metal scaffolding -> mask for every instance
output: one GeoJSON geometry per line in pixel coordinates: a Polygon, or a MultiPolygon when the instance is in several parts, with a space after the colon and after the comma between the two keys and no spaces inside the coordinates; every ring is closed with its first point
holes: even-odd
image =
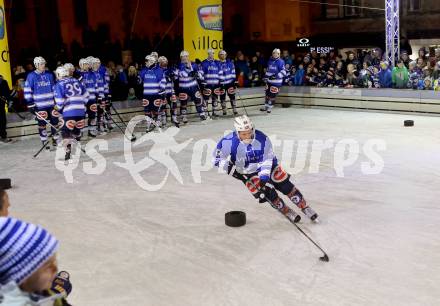
{"type": "Polygon", "coordinates": [[[400,47],[399,14],[399,0],[385,0],[385,10],[386,42],[386,51],[385,58],[393,67],[400,56],[400,47]]]}

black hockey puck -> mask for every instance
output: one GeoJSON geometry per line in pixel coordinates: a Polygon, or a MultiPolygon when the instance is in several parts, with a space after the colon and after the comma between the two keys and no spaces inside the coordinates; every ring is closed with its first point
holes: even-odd
{"type": "Polygon", "coordinates": [[[0,189],[10,189],[11,187],[11,179],[7,178],[8,179],[0,179],[0,189]]]}
{"type": "Polygon", "coordinates": [[[244,212],[240,211],[230,211],[225,214],[225,223],[227,226],[234,227],[238,227],[242,226],[246,224],[246,215],[244,212]]]}
{"type": "Polygon", "coordinates": [[[404,126],[407,127],[414,126],[414,121],[412,120],[405,120],[404,122],[404,126]]]}

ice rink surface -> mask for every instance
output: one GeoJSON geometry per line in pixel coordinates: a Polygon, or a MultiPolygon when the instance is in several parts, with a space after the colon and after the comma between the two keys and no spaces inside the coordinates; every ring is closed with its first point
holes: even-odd
{"type": "MultiPolygon", "coordinates": [[[[191,172],[191,161],[195,143],[202,139],[218,140],[226,129],[232,129],[232,118],[192,123],[182,129],[176,137],[178,143],[194,138],[180,153],[170,155],[178,164],[183,180],[182,185],[170,174],[166,183],[160,191],[148,192],[138,186],[127,170],[113,163],[125,161],[122,136],[117,132],[101,137],[109,142],[108,151],[99,151],[107,162],[105,171],[100,175],[84,174],[83,162],[91,161],[90,157],[82,156],[78,168],[73,171],[74,184],[66,183],[63,173],[54,167],[54,152],[44,152],[36,159],[32,159],[40,144],[38,138],[30,138],[7,145],[0,144],[0,177],[12,177],[14,188],[9,191],[12,205],[11,215],[45,226],[62,242],[58,255],[60,269],[70,271],[73,287],[70,302],[74,305],[88,306],[163,305],[251,305],[315,305],[440,306],[440,121],[439,117],[332,110],[289,108],[277,108],[270,116],[252,111],[251,116],[257,128],[282,140],[335,140],[353,139],[359,144],[360,156],[352,165],[343,169],[343,176],[338,176],[334,166],[335,147],[323,151],[318,173],[310,170],[311,146],[297,155],[305,158],[304,169],[294,174],[294,181],[309,203],[320,215],[321,224],[312,224],[304,218],[299,225],[329,253],[330,263],[319,262],[320,252],[308,241],[281,215],[267,204],[258,204],[239,181],[211,170],[201,173],[201,183],[196,182],[191,172]],[[362,174],[362,163],[370,161],[363,152],[364,145],[371,139],[382,139],[386,144],[386,151],[375,151],[384,160],[384,169],[378,174],[362,174]],[[224,212],[241,209],[247,213],[248,223],[239,229],[224,226],[224,212]],[[415,127],[403,127],[403,119],[415,119],[415,127]]],[[[151,184],[160,182],[167,170],[157,162],[142,173],[142,177],[151,184]]],[[[135,161],[147,156],[153,144],[146,142],[133,148],[135,161]]],[[[293,168],[297,151],[294,145],[292,160],[281,160],[286,169],[293,168]]],[[[280,158],[282,150],[281,145],[275,149],[280,158]]]]}

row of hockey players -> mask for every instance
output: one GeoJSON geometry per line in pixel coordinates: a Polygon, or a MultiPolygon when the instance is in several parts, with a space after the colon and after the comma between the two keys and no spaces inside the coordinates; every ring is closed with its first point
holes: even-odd
{"type": "MultiPolygon", "coordinates": [[[[235,68],[233,62],[227,59],[227,53],[222,49],[218,54],[219,60],[214,60],[214,50],[208,50],[208,58],[199,66],[189,60],[189,54],[186,50],[180,53],[180,64],[175,68],[168,67],[168,60],[154,52],[146,56],[146,67],[140,72],[140,79],[143,84],[143,98],[142,103],[147,120],[147,131],[166,123],[166,106],[169,105],[172,123],[179,127],[180,118],[183,123],[187,123],[187,106],[189,101],[193,101],[201,120],[207,120],[209,100],[212,104],[211,113],[213,117],[218,116],[218,100],[220,100],[223,115],[227,115],[226,102],[226,96],[229,97],[234,115],[237,115],[236,95],[237,86],[235,68]],[[178,113],[178,100],[180,104],[180,112],[178,113]]],[[[96,137],[97,133],[106,129],[111,129],[111,98],[108,73],[98,58],[88,57],[79,61],[80,70],[76,72],[73,64],[64,64],[70,78],[75,76],[86,89],[88,94],[86,109],[89,127],[88,132],[89,137],[96,137]]],[[[51,134],[55,146],[59,135],[55,132],[57,127],[62,127],[65,122],[55,107],[54,94],[55,81],[52,74],[46,70],[46,61],[41,57],[34,58],[35,71],[28,75],[25,85],[25,97],[30,111],[35,114],[38,124],[40,137],[43,143],[48,141],[47,125],[51,126],[51,134]]],[[[286,73],[283,61],[280,57],[280,49],[275,49],[269,62],[266,74],[266,95],[265,104],[261,110],[270,113],[274,102],[286,73]]],[[[66,91],[68,95],[73,96],[79,92],[68,86],[66,91]]],[[[85,122],[81,121],[78,126],[85,126],[85,122]]],[[[77,110],[81,106],[76,105],[77,110]]]]}
{"type": "MultiPolygon", "coordinates": [[[[169,105],[172,123],[179,127],[180,122],[187,123],[187,106],[189,101],[193,101],[196,107],[197,112],[201,120],[206,120],[208,116],[218,117],[219,107],[219,100],[223,115],[227,115],[226,99],[228,95],[234,116],[238,114],[236,98],[237,88],[237,81],[234,63],[227,59],[227,54],[223,49],[218,52],[219,61],[214,59],[214,50],[209,49],[207,58],[199,65],[189,60],[189,53],[185,50],[180,53],[180,62],[176,68],[168,67],[168,61],[164,56],[159,57],[155,52],[146,56],[146,67],[140,72],[140,80],[143,84],[143,103],[145,114],[154,126],[147,127],[147,131],[166,123],[165,106],[169,105]],[[180,112],[178,112],[178,102],[180,102],[180,112]],[[211,113],[207,110],[211,103],[211,113]]],[[[280,57],[280,49],[274,49],[265,76],[265,103],[261,110],[270,113],[278,93],[283,83],[286,73],[284,61],[280,57]]]]}
{"type": "Polygon", "coordinates": [[[40,139],[44,145],[49,144],[47,126],[50,126],[53,149],[61,140],[60,133],[67,152],[66,156],[70,156],[71,141],[80,141],[81,131],[85,124],[86,113],[88,120],[88,137],[96,137],[98,132],[102,132],[106,129],[113,129],[110,123],[111,117],[110,111],[111,97],[109,89],[109,76],[98,58],[88,57],[79,61],[80,70],[76,72],[74,66],[69,63],[57,68],[55,72],[57,83],[52,73],[46,70],[46,60],[40,56],[34,59],[35,70],[29,74],[26,80],[24,91],[29,111],[34,114],[37,122],[40,139]]]}

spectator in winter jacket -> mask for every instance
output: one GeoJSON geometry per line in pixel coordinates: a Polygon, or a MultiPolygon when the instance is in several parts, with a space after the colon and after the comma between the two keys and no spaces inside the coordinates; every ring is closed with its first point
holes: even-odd
{"type": "Polygon", "coordinates": [[[299,64],[298,68],[294,76],[294,82],[293,82],[295,86],[300,86],[304,85],[304,82],[305,72],[303,64],[299,64]]]}
{"type": "Polygon", "coordinates": [[[286,65],[287,65],[291,66],[293,63],[292,59],[289,54],[288,50],[283,50],[282,53],[282,57],[280,57],[284,60],[285,64],[286,65]]]}
{"type": "Polygon", "coordinates": [[[372,88],[380,88],[380,81],[379,74],[380,68],[378,66],[374,66],[373,68],[372,81],[372,88]]]}
{"type": "Polygon", "coordinates": [[[407,86],[409,79],[409,74],[407,69],[404,64],[403,60],[398,60],[397,64],[398,65],[393,68],[392,75],[392,79],[393,87],[396,88],[402,89],[403,88],[407,88],[407,86]]]}
{"type": "Polygon", "coordinates": [[[383,88],[391,88],[392,86],[392,73],[389,67],[389,63],[385,61],[383,61],[382,63],[381,61],[380,67],[381,69],[379,73],[379,79],[380,87],[383,88]]]}
{"type": "Polygon", "coordinates": [[[352,88],[357,86],[358,84],[358,80],[359,74],[356,68],[356,65],[355,65],[351,63],[347,65],[347,73],[345,85],[348,88],[352,88]]]}
{"type": "Polygon", "coordinates": [[[422,80],[422,74],[420,70],[417,65],[416,61],[411,61],[409,64],[409,69],[408,74],[409,72],[409,77],[408,88],[417,89],[418,89],[419,85],[419,81],[422,80]]]}

